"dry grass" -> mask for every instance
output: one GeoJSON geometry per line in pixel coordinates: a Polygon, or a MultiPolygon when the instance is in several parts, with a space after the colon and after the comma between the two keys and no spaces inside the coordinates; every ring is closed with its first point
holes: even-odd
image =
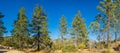
{"type": "Polygon", "coordinates": [[[62,50],[57,50],[52,53],[62,53],[62,50]]]}
{"type": "Polygon", "coordinates": [[[45,53],[45,51],[44,50],[33,52],[27,52],[16,50],[9,50],[6,52],[4,53],[45,53]]]}
{"type": "MultiPolygon", "coordinates": [[[[90,49],[86,49],[80,50],[76,52],[65,52],[68,53],[79,53],[77,52],[84,53],[105,53],[103,52],[107,50],[105,49],[100,49],[92,48],[90,49]]],[[[45,50],[43,50],[34,52],[30,52],[35,50],[33,49],[26,49],[25,51],[27,52],[16,50],[9,50],[6,52],[4,53],[45,53],[45,50]]],[[[119,46],[117,45],[120,45],[120,41],[116,43],[112,43],[111,45],[111,49],[109,50],[113,53],[120,53],[120,51],[116,51],[112,48],[119,46]]],[[[62,50],[57,50],[52,52],[50,53],[62,53],[62,50]]]]}
{"type": "MultiPolygon", "coordinates": [[[[45,51],[44,50],[33,52],[27,52],[16,50],[9,50],[6,52],[4,53],[45,53],[45,51]]],[[[97,49],[93,51],[89,51],[88,49],[82,49],[84,50],[80,51],[80,53],[105,53],[103,51],[107,50],[105,49],[101,50],[97,50],[97,49]]],[[[51,53],[62,53],[62,51],[61,50],[57,50],[53,52],[51,53]]],[[[112,50],[111,49],[112,53],[120,53],[120,52],[119,52],[112,50]]],[[[79,53],[77,52],[65,52],[68,53],[79,53]]]]}
{"type": "Polygon", "coordinates": [[[39,51],[34,52],[36,53],[45,53],[45,51],[43,50],[39,51]]]}

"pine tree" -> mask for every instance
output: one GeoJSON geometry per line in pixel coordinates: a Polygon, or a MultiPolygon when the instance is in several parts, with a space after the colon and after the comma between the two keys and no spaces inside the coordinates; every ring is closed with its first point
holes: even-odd
{"type": "Polygon", "coordinates": [[[6,29],[3,24],[4,24],[2,20],[2,19],[4,16],[0,11],[0,45],[3,40],[3,36],[6,31],[5,32],[6,29]]]}
{"type": "Polygon", "coordinates": [[[82,18],[79,10],[78,13],[75,17],[72,23],[72,27],[74,30],[76,37],[75,35],[76,41],[76,45],[77,47],[79,43],[87,44],[85,42],[89,41],[88,40],[88,32],[86,28],[86,25],[83,18],[82,18]]]}
{"type": "MultiPolygon", "coordinates": [[[[63,40],[65,35],[67,34],[67,22],[64,16],[65,15],[63,15],[60,20],[59,27],[60,35],[62,39],[63,40]]],[[[62,42],[63,42],[63,41],[62,41],[62,42]]]]}
{"type": "Polygon", "coordinates": [[[96,35],[99,42],[99,49],[101,46],[100,41],[103,41],[101,40],[105,38],[102,38],[103,34],[103,32],[106,32],[104,30],[106,29],[103,29],[105,24],[104,21],[103,16],[100,14],[98,14],[95,18],[95,19],[92,23],[91,21],[89,28],[92,30],[89,30],[93,32],[91,33],[94,33],[96,35]]]}
{"type": "Polygon", "coordinates": [[[72,41],[72,43],[74,43],[75,37],[75,33],[73,28],[71,28],[70,31],[70,37],[72,41]]]}
{"type": "Polygon", "coordinates": [[[107,43],[109,48],[110,46],[110,34],[111,24],[111,20],[114,14],[114,10],[115,6],[113,3],[113,0],[104,0],[102,3],[101,1],[99,6],[98,7],[98,11],[99,9],[102,13],[103,11],[103,13],[106,17],[104,18],[106,18],[107,26],[107,43]]]}
{"type": "Polygon", "coordinates": [[[113,19],[112,23],[113,25],[112,26],[114,30],[113,29],[115,36],[115,41],[117,41],[118,34],[117,36],[117,34],[120,28],[120,23],[119,25],[120,21],[120,12],[119,14],[120,10],[120,1],[119,0],[115,0],[115,4],[116,8],[114,10],[114,17],[111,19],[113,19]]]}
{"type": "Polygon", "coordinates": [[[96,35],[97,33],[98,41],[100,41],[101,33],[103,31],[101,31],[104,25],[103,22],[104,24],[103,20],[104,20],[101,14],[99,14],[94,18],[96,19],[92,22],[91,22],[89,27],[93,33],[94,32],[96,35]]]}
{"type": "Polygon", "coordinates": [[[35,46],[37,46],[37,50],[43,49],[47,49],[46,48],[49,44],[51,40],[49,36],[48,35],[49,32],[47,26],[48,26],[47,21],[47,17],[45,13],[43,11],[41,6],[40,8],[37,4],[36,7],[35,7],[32,19],[32,23],[31,26],[32,30],[31,30],[34,37],[35,42],[35,46]]]}
{"type": "MultiPolygon", "coordinates": [[[[93,33],[97,34],[97,38],[100,43],[100,40],[100,36],[101,38],[100,31],[100,23],[99,23],[96,21],[90,23],[90,28],[92,32],[93,33]]],[[[100,48],[100,44],[99,45],[98,47],[100,48]]]]}
{"type": "MultiPolygon", "coordinates": [[[[96,21],[93,22],[91,22],[90,27],[91,31],[97,34],[98,34],[98,38],[100,34],[100,24],[96,21]]],[[[98,41],[100,41],[99,39],[98,41]]]]}
{"type": "Polygon", "coordinates": [[[14,45],[13,41],[12,36],[5,36],[3,41],[2,44],[2,45],[12,47],[14,45]]]}
{"type": "Polygon", "coordinates": [[[20,49],[24,48],[25,45],[28,40],[25,39],[28,39],[29,35],[28,25],[28,21],[26,16],[25,13],[25,9],[26,8],[22,7],[19,12],[18,14],[18,18],[17,19],[14,23],[14,27],[12,32],[14,40],[14,42],[16,46],[15,47],[20,49]]]}

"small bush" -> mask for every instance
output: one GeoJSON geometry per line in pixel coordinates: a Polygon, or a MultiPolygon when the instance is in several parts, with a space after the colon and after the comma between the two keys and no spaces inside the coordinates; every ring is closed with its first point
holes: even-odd
{"type": "Polygon", "coordinates": [[[57,47],[54,43],[52,46],[52,49],[53,51],[58,49],[58,45],[57,47]]]}
{"type": "Polygon", "coordinates": [[[72,44],[69,44],[65,45],[62,49],[63,52],[73,52],[77,51],[77,48],[72,44]]]}
{"type": "Polygon", "coordinates": [[[63,47],[63,45],[57,44],[52,44],[51,50],[52,48],[53,52],[55,50],[61,50],[63,47]]]}
{"type": "Polygon", "coordinates": [[[82,50],[86,47],[85,44],[83,44],[83,43],[79,45],[78,48],[82,50]]]}

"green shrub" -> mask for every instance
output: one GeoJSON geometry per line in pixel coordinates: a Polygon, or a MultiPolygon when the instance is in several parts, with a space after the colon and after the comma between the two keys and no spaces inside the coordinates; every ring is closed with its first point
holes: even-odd
{"type": "Polygon", "coordinates": [[[83,43],[79,45],[78,48],[82,50],[86,47],[85,44],[83,44],[83,43]]]}
{"type": "Polygon", "coordinates": [[[51,50],[52,48],[53,52],[55,50],[61,50],[63,47],[63,45],[57,44],[52,44],[51,50]]]}
{"type": "Polygon", "coordinates": [[[63,52],[73,52],[77,51],[77,48],[72,44],[66,44],[62,49],[63,52]]]}
{"type": "Polygon", "coordinates": [[[53,51],[58,49],[58,45],[57,47],[54,43],[52,46],[52,49],[53,51]]]}

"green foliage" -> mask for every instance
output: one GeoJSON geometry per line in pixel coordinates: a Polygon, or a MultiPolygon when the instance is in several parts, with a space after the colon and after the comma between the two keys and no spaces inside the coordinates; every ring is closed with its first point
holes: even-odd
{"type": "Polygon", "coordinates": [[[86,25],[83,18],[82,19],[81,15],[79,10],[78,13],[75,17],[72,23],[72,29],[73,29],[75,33],[74,32],[76,41],[77,47],[79,43],[82,43],[87,41],[88,39],[88,32],[86,26],[86,25]]]}
{"type": "Polygon", "coordinates": [[[86,48],[86,45],[82,43],[77,47],[82,50],[86,48]]]}
{"type": "Polygon", "coordinates": [[[91,31],[95,32],[99,30],[100,25],[101,24],[96,21],[93,22],[92,21],[89,28],[94,30],[91,31]]]}
{"type": "Polygon", "coordinates": [[[59,43],[55,43],[51,45],[53,46],[50,48],[54,51],[57,50],[61,50],[63,47],[63,45],[59,43]]]}
{"type": "Polygon", "coordinates": [[[100,29],[101,31],[99,20],[95,20],[97,21],[91,22],[89,27],[91,30],[90,31],[95,34],[97,35],[97,37],[98,41],[102,40],[100,39],[101,37],[100,32],[101,34],[100,29]]]}
{"type": "Polygon", "coordinates": [[[115,4],[116,7],[114,9],[114,15],[112,19],[112,26],[115,36],[115,41],[117,41],[118,34],[117,34],[120,28],[120,23],[119,25],[120,21],[120,12],[119,14],[120,10],[120,1],[119,0],[115,0],[114,6],[115,4]]]}
{"type": "MultiPolygon", "coordinates": [[[[120,12],[119,14],[120,10],[120,1],[118,0],[105,0],[101,2],[100,3],[98,7],[97,6],[98,10],[99,10],[103,13],[100,14],[104,16],[102,19],[103,23],[98,22],[101,24],[104,24],[104,27],[100,27],[100,28],[104,28],[104,35],[107,31],[107,39],[106,37],[108,44],[107,42],[108,46],[109,47],[110,47],[109,44],[111,40],[110,36],[111,37],[110,33],[111,34],[110,32],[113,31],[115,36],[115,40],[117,40],[117,35],[118,37],[117,32],[118,32],[120,28],[119,27],[120,23],[119,25],[120,21],[119,22],[120,18],[120,12]],[[111,31],[111,29],[112,29],[112,30],[111,31]]],[[[100,20],[100,16],[99,19],[97,20],[100,20]]]]}
{"type": "Polygon", "coordinates": [[[42,49],[44,49],[47,53],[51,51],[53,48],[52,49],[53,43],[51,41],[50,37],[48,35],[44,35],[41,37],[42,41],[40,47],[42,49]]]}
{"type": "Polygon", "coordinates": [[[76,52],[77,50],[77,48],[72,44],[68,44],[62,48],[62,51],[65,52],[76,52]]]}
{"type": "Polygon", "coordinates": [[[103,13],[100,13],[104,15],[102,16],[106,16],[102,19],[104,19],[104,23],[102,24],[105,24],[105,28],[107,29],[106,33],[107,31],[107,42],[109,48],[110,45],[110,40],[111,34],[110,36],[111,32],[110,34],[111,28],[111,26],[112,22],[111,24],[112,20],[115,20],[111,18],[115,17],[114,16],[114,11],[116,7],[115,3],[114,5],[114,0],[105,0],[99,3],[101,4],[98,6],[98,10],[99,10],[103,13]]]}
{"type": "Polygon", "coordinates": [[[64,44],[65,42],[64,43],[65,38],[64,37],[67,33],[67,22],[64,15],[63,15],[60,20],[59,27],[60,34],[62,41],[61,43],[63,44],[60,44],[58,48],[60,49],[66,45],[64,44]]]}
{"type": "Polygon", "coordinates": [[[52,44],[51,50],[55,51],[56,49],[57,51],[57,47],[59,47],[54,44],[52,44]]]}
{"type": "Polygon", "coordinates": [[[13,41],[15,44],[13,45],[17,45],[14,47],[20,49],[24,48],[25,44],[27,44],[29,33],[28,26],[28,22],[27,18],[25,14],[25,10],[24,7],[22,7],[19,12],[18,14],[18,18],[14,23],[14,27],[12,32],[13,36],[12,39],[13,37],[13,41]]]}
{"type": "Polygon", "coordinates": [[[14,45],[12,41],[13,41],[12,38],[12,36],[7,36],[5,37],[4,38],[4,39],[2,43],[2,45],[7,46],[13,47],[12,46],[14,45]]]}
{"type": "Polygon", "coordinates": [[[1,11],[0,13],[0,18],[3,18],[4,16],[1,11]]]}
{"type": "Polygon", "coordinates": [[[48,34],[49,32],[48,28],[46,27],[48,26],[47,21],[47,17],[45,13],[43,11],[42,7],[39,7],[37,4],[36,7],[35,7],[32,19],[31,29],[31,33],[34,35],[32,35],[34,38],[35,46],[37,46],[37,50],[44,49],[48,49],[46,48],[52,46],[48,43],[51,43],[51,40],[48,34]]]}
{"type": "Polygon", "coordinates": [[[66,33],[67,35],[67,22],[64,16],[65,15],[63,15],[60,20],[59,26],[59,30],[61,34],[60,33],[62,40],[65,35],[66,33]]]}
{"type": "Polygon", "coordinates": [[[3,39],[3,35],[6,31],[5,32],[6,29],[3,24],[4,24],[2,20],[2,19],[4,16],[0,11],[0,43],[2,43],[3,39]]]}
{"type": "MultiPolygon", "coordinates": [[[[31,30],[29,31],[28,29],[29,25],[27,17],[25,14],[25,9],[23,6],[19,11],[17,20],[15,20],[14,25],[12,32],[12,35],[14,36],[9,36],[3,37],[4,33],[6,32],[5,29],[6,29],[3,24],[2,18],[5,16],[0,12],[0,45],[1,43],[6,46],[11,46],[15,48],[23,49],[24,48],[29,46],[27,45],[32,45],[34,42],[34,46],[37,47],[37,50],[44,49],[48,52],[47,53],[51,50],[62,49],[63,52],[72,52],[77,51],[77,47],[78,48],[82,50],[85,48],[87,48],[88,42],[88,35],[87,24],[86,26],[85,21],[82,17],[79,10],[78,12],[74,18],[73,23],[72,21],[72,26],[70,30],[70,34],[73,41],[72,43],[74,43],[77,45],[72,44],[68,44],[68,42],[65,46],[65,44],[67,41],[64,43],[64,36],[68,33],[67,26],[67,22],[65,16],[63,15],[60,20],[59,27],[60,35],[62,39],[62,42],[54,44],[51,41],[51,39],[49,35],[48,25],[47,20],[47,16],[43,10],[39,5],[36,5],[31,21],[31,30]],[[31,34],[33,36],[28,36],[31,34]]],[[[105,47],[107,46],[103,44],[99,41],[103,41],[103,42],[107,40],[108,44],[110,43],[110,34],[113,34],[109,32],[115,32],[115,39],[117,39],[117,35],[120,29],[120,1],[118,0],[105,0],[101,2],[100,3],[98,7],[97,7],[100,12],[101,10],[100,14],[97,15],[95,19],[95,21],[91,22],[90,27],[91,31],[97,35],[97,38],[100,43],[101,44],[97,43],[96,42],[96,46],[103,47],[107,48],[105,47]],[[104,38],[105,38],[105,40],[101,39],[104,38]],[[105,36],[107,35],[107,38],[105,36]],[[104,35],[103,37],[101,36],[104,35]]],[[[104,52],[106,53],[110,53],[110,49],[109,48],[104,52]]],[[[109,45],[108,47],[110,47],[109,45]]]]}

